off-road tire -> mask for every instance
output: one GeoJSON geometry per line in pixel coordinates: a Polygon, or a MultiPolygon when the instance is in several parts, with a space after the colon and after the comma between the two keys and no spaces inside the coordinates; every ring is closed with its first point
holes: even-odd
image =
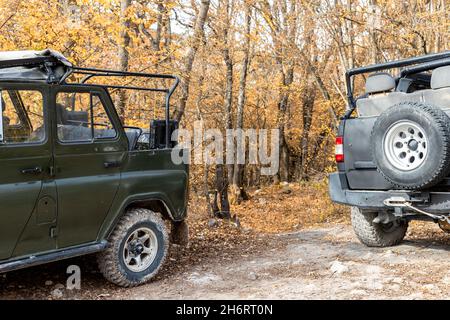
{"type": "Polygon", "coordinates": [[[169,244],[169,238],[166,226],[160,214],[147,209],[139,208],[132,208],[120,219],[109,238],[109,247],[104,251],[98,254],[97,259],[99,268],[104,277],[109,281],[117,285],[124,287],[132,287],[137,286],[146,282],[153,278],[158,272],[164,263],[167,256],[169,244]],[[145,227],[150,229],[155,233],[158,243],[158,247],[155,259],[148,268],[141,272],[134,272],[127,268],[123,256],[123,247],[130,234],[140,227],[145,227]]]}
{"type": "Polygon", "coordinates": [[[374,223],[373,220],[377,217],[377,213],[362,210],[356,207],[351,207],[351,220],[354,231],[358,239],[367,246],[372,247],[386,247],[398,245],[404,239],[408,226],[408,221],[400,220],[392,223],[389,227],[380,223],[374,223]]]}
{"type": "Polygon", "coordinates": [[[388,109],[379,116],[373,127],[371,135],[372,158],[378,170],[391,185],[396,189],[424,189],[433,186],[442,180],[449,174],[450,168],[450,121],[446,113],[439,108],[424,103],[412,102],[401,102],[388,109]],[[407,171],[403,171],[392,165],[387,158],[384,141],[387,133],[390,128],[402,121],[409,121],[420,125],[423,129],[428,141],[427,145],[428,151],[422,164],[413,170],[407,171]]]}

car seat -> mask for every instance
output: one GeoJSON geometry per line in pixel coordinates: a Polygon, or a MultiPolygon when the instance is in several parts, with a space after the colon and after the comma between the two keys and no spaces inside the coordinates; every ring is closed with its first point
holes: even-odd
{"type": "Polygon", "coordinates": [[[431,89],[422,91],[423,97],[423,101],[427,103],[442,108],[450,117],[450,66],[445,66],[436,69],[432,72],[431,81],[431,89]]]}
{"type": "Polygon", "coordinates": [[[401,102],[409,101],[410,102],[419,102],[422,100],[421,95],[421,91],[410,93],[395,91],[396,86],[396,82],[393,76],[388,73],[376,73],[369,76],[366,81],[366,95],[362,98],[356,100],[357,111],[358,117],[371,117],[378,116],[383,112],[392,106],[401,102]]]}

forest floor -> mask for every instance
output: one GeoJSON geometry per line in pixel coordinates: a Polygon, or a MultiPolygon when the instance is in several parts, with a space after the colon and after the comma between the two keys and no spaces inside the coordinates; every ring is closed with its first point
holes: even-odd
{"type": "Polygon", "coordinates": [[[136,288],[126,289],[117,287],[106,282],[98,271],[93,257],[88,256],[17,271],[0,275],[0,298],[7,299],[339,299],[415,299],[450,298],[450,237],[433,224],[412,223],[405,241],[399,246],[388,248],[367,248],[358,242],[352,231],[345,208],[331,204],[327,197],[326,187],[321,183],[307,185],[294,185],[269,188],[252,192],[251,199],[232,209],[240,217],[241,228],[223,222],[213,223],[202,212],[199,199],[193,201],[189,221],[191,229],[191,241],[188,247],[172,246],[168,260],[160,274],[152,282],[136,288]],[[67,267],[74,264],[81,267],[81,290],[69,290],[65,288],[67,267]]]}

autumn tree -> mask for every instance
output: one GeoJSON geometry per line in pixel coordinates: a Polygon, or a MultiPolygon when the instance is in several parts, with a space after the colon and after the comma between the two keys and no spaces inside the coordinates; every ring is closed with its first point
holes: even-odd
{"type": "Polygon", "coordinates": [[[183,80],[180,86],[181,95],[179,99],[179,104],[174,117],[177,121],[181,120],[184,114],[186,107],[187,101],[189,97],[189,90],[190,86],[191,74],[195,57],[199,47],[203,38],[205,24],[208,14],[210,4],[210,0],[201,0],[195,19],[194,27],[192,35],[188,41],[188,49],[182,65],[182,74],[183,80]]]}
{"type": "MultiPolygon", "coordinates": [[[[234,203],[245,199],[244,189],[251,191],[266,184],[324,178],[334,165],[333,157],[334,137],[339,117],[346,109],[346,89],[343,73],[350,68],[450,49],[449,3],[445,0],[417,0],[405,1],[383,0],[343,0],[321,1],[299,0],[85,0],[0,0],[0,50],[39,50],[50,48],[63,52],[71,61],[80,66],[175,74],[181,77],[180,87],[173,97],[171,111],[182,128],[192,129],[194,120],[202,120],[205,128],[228,129],[280,129],[280,171],[276,177],[261,175],[261,164],[238,164],[235,157],[232,163],[216,166],[192,164],[190,172],[191,189],[209,197],[210,211],[226,216],[233,210],[234,203]]],[[[148,128],[150,119],[163,117],[162,98],[142,93],[119,93],[116,106],[125,124],[148,128]]],[[[351,84],[357,92],[363,92],[364,78],[359,75],[351,84]]],[[[139,80],[125,79],[136,84],[144,84],[139,80]]]]}
{"type": "MultiPolygon", "coordinates": [[[[244,8],[243,39],[243,54],[239,79],[237,105],[235,129],[237,129],[237,141],[242,140],[242,134],[239,130],[243,128],[244,120],[244,113],[246,102],[246,92],[248,71],[250,60],[251,22],[252,8],[251,3],[245,0],[243,4],[244,8]]],[[[243,175],[244,165],[238,163],[237,159],[235,159],[231,184],[231,190],[234,200],[239,204],[245,196],[245,192],[243,188],[243,175]]]]}

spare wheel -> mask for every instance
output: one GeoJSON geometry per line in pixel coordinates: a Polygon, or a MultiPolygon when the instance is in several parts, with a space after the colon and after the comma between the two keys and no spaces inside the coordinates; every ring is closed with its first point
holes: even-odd
{"type": "Polygon", "coordinates": [[[450,122],[448,116],[439,108],[424,103],[408,102],[402,102],[391,107],[381,114],[374,125],[371,135],[372,156],[378,170],[396,189],[423,189],[435,185],[448,175],[450,167],[450,122]]]}

